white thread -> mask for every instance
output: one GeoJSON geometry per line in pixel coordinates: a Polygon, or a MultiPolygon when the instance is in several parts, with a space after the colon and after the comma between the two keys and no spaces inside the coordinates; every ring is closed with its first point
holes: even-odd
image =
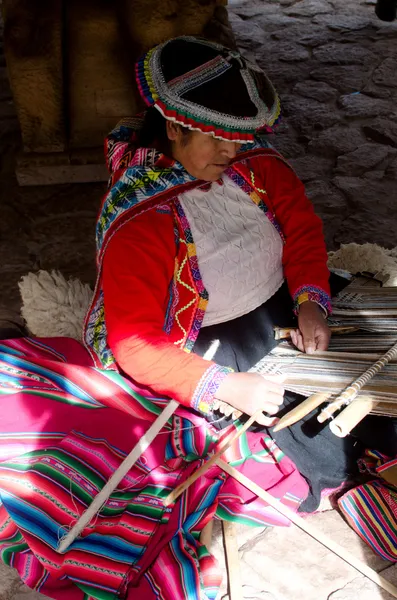
{"type": "Polygon", "coordinates": [[[349,405],[355,398],[361,389],[380,371],[388,364],[388,362],[397,356],[397,342],[382,356],[351,384],[332,402],[320,413],[323,420],[329,419],[340,408],[345,405],[349,405]]]}

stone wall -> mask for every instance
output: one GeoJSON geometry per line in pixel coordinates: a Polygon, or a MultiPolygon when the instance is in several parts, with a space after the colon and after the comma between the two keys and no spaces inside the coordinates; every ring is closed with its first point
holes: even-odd
{"type": "Polygon", "coordinates": [[[307,192],[324,221],[327,244],[330,250],[350,241],[361,243],[373,242],[389,247],[397,245],[397,229],[394,219],[397,196],[397,23],[383,23],[374,13],[375,0],[337,0],[293,0],[236,2],[231,0],[229,15],[238,45],[264,68],[273,81],[280,95],[283,114],[282,122],[272,142],[287,157],[305,183],[307,192]]]}

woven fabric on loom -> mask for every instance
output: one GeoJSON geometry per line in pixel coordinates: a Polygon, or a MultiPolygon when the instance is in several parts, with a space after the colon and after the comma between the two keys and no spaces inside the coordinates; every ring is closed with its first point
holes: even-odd
{"type": "Polygon", "coordinates": [[[391,333],[397,331],[397,287],[383,287],[379,288],[373,287],[357,287],[353,280],[353,283],[340,292],[337,297],[333,301],[333,314],[329,321],[329,325],[334,325],[355,326],[367,331],[389,332],[391,333]]]}

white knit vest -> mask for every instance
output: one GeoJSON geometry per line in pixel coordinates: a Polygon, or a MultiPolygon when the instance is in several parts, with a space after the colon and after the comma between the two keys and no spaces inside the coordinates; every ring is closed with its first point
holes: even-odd
{"type": "Polygon", "coordinates": [[[283,283],[283,275],[282,260],[283,244],[279,234],[263,212],[230,178],[223,175],[223,185],[214,182],[208,192],[197,188],[181,195],[180,200],[184,211],[189,222],[195,244],[201,277],[209,295],[209,300],[203,323],[203,327],[228,321],[248,313],[258,307],[272,296],[283,283]]]}

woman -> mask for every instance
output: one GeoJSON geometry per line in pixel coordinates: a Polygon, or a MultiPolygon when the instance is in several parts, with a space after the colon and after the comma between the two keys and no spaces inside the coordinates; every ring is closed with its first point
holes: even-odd
{"type": "MultiPolygon", "coordinates": [[[[138,84],[149,107],[145,121],[123,122],[107,140],[110,185],[97,222],[98,278],[94,300],[86,321],[85,350],[76,340],[17,338],[0,343],[0,457],[0,556],[4,562],[17,568],[25,584],[58,600],[125,598],[179,600],[215,597],[220,582],[214,561],[199,540],[201,530],[214,515],[260,524],[284,524],[248,491],[214,467],[167,509],[161,501],[220,441],[214,427],[204,421],[224,418],[212,411],[217,398],[249,415],[260,408],[269,415],[258,418],[260,432],[249,431],[228,456],[244,473],[296,510],[308,493],[308,485],[291,460],[283,454],[264,426],[270,425],[283,402],[282,383],[246,371],[272,347],[272,324],[291,324],[293,306],[298,318],[293,342],[305,352],[327,348],[329,333],[324,317],[331,308],[326,253],[320,223],[304,193],[303,186],[283,159],[255,135],[259,129],[273,125],[279,114],[278,99],[268,79],[236,53],[204,41],[181,37],[150,51],[137,66],[138,84]],[[171,397],[180,401],[181,407],[64,556],[58,552],[58,544],[171,397]],[[210,349],[213,360],[204,360],[210,349]]],[[[339,484],[348,471],[343,448],[329,450],[333,444],[324,433],[313,440],[294,431],[279,438],[293,460],[308,456],[299,468],[311,482],[314,508],[324,486],[339,484]],[[323,457],[328,451],[336,455],[331,470],[323,457]]]]}
{"type": "MultiPolygon", "coordinates": [[[[148,108],[143,123],[123,121],[108,139],[108,165],[112,176],[99,218],[97,232],[99,273],[95,298],[87,322],[85,342],[98,366],[116,366],[131,379],[150,388],[154,393],[169,396],[219,424],[220,414],[212,409],[219,399],[249,416],[261,408],[266,414],[257,419],[260,425],[271,426],[285,398],[285,405],[297,400],[294,394],[285,394],[280,380],[248,372],[274,346],[273,325],[298,325],[291,338],[299,349],[308,352],[327,349],[330,334],[325,319],[330,307],[329,273],[322,226],[304,192],[304,187],[288,164],[256,132],[273,126],[279,115],[279,100],[269,80],[236,53],[216,45],[191,38],[177,38],[150,51],[137,65],[137,83],[148,108]]],[[[362,446],[337,439],[326,430],[310,433],[300,425],[277,435],[276,440],[311,484],[311,493],[303,509],[314,510],[320,501],[321,488],[336,487],[353,472],[362,446]]],[[[231,420],[220,419],[223,426],[231,420]]]]}
{"type": "MultiPolygon", "coordinates": [[[[327,260],[321,225],[304,193],[303,185],[279,154],[254,137],[257,130],[274,124],[279,114],[279,101],[268,79],[250,68],[238,54],[206,42],[184,37],[164,44],[145,56],[137,66],[139,89],[150,106],[136,142],[133,129],[124,122],[107,140],[111,183],[98,223],[99,275],[96,300],[87,324],[86,341],[103,365],[115,361],[128,376],[207,415],[215,397],[250,415],[260,407],[271,415],[277,413],[283,394],[281,385],[253,374],[231,373],[230,367],[245,371],[269,350],[268,330],[256,333],[263,338],[248,353],[209,363],[194,354],[204,351],[200,330],[211,336],[213,326],[233,321],[251,312],[250,330],[260,325],[261,306],[282,288],[285,275],[298,317],[298,327],[292,338],[299,348],[308,352],[327,348],[330,333],[324,319],[330,307],[327,260]],[[261,81],[263,99],[257,94],[256,83],[261,81]],[[133,143],[147,147],[134,153],[133,143]],[[131,188],[138,172],[144,176],[131,188]]],[[[288,305],[284,320],[293,318],[288,305]]],[[[269,419],[263,418],[261,424],[270,424],[269,419]]]]}

